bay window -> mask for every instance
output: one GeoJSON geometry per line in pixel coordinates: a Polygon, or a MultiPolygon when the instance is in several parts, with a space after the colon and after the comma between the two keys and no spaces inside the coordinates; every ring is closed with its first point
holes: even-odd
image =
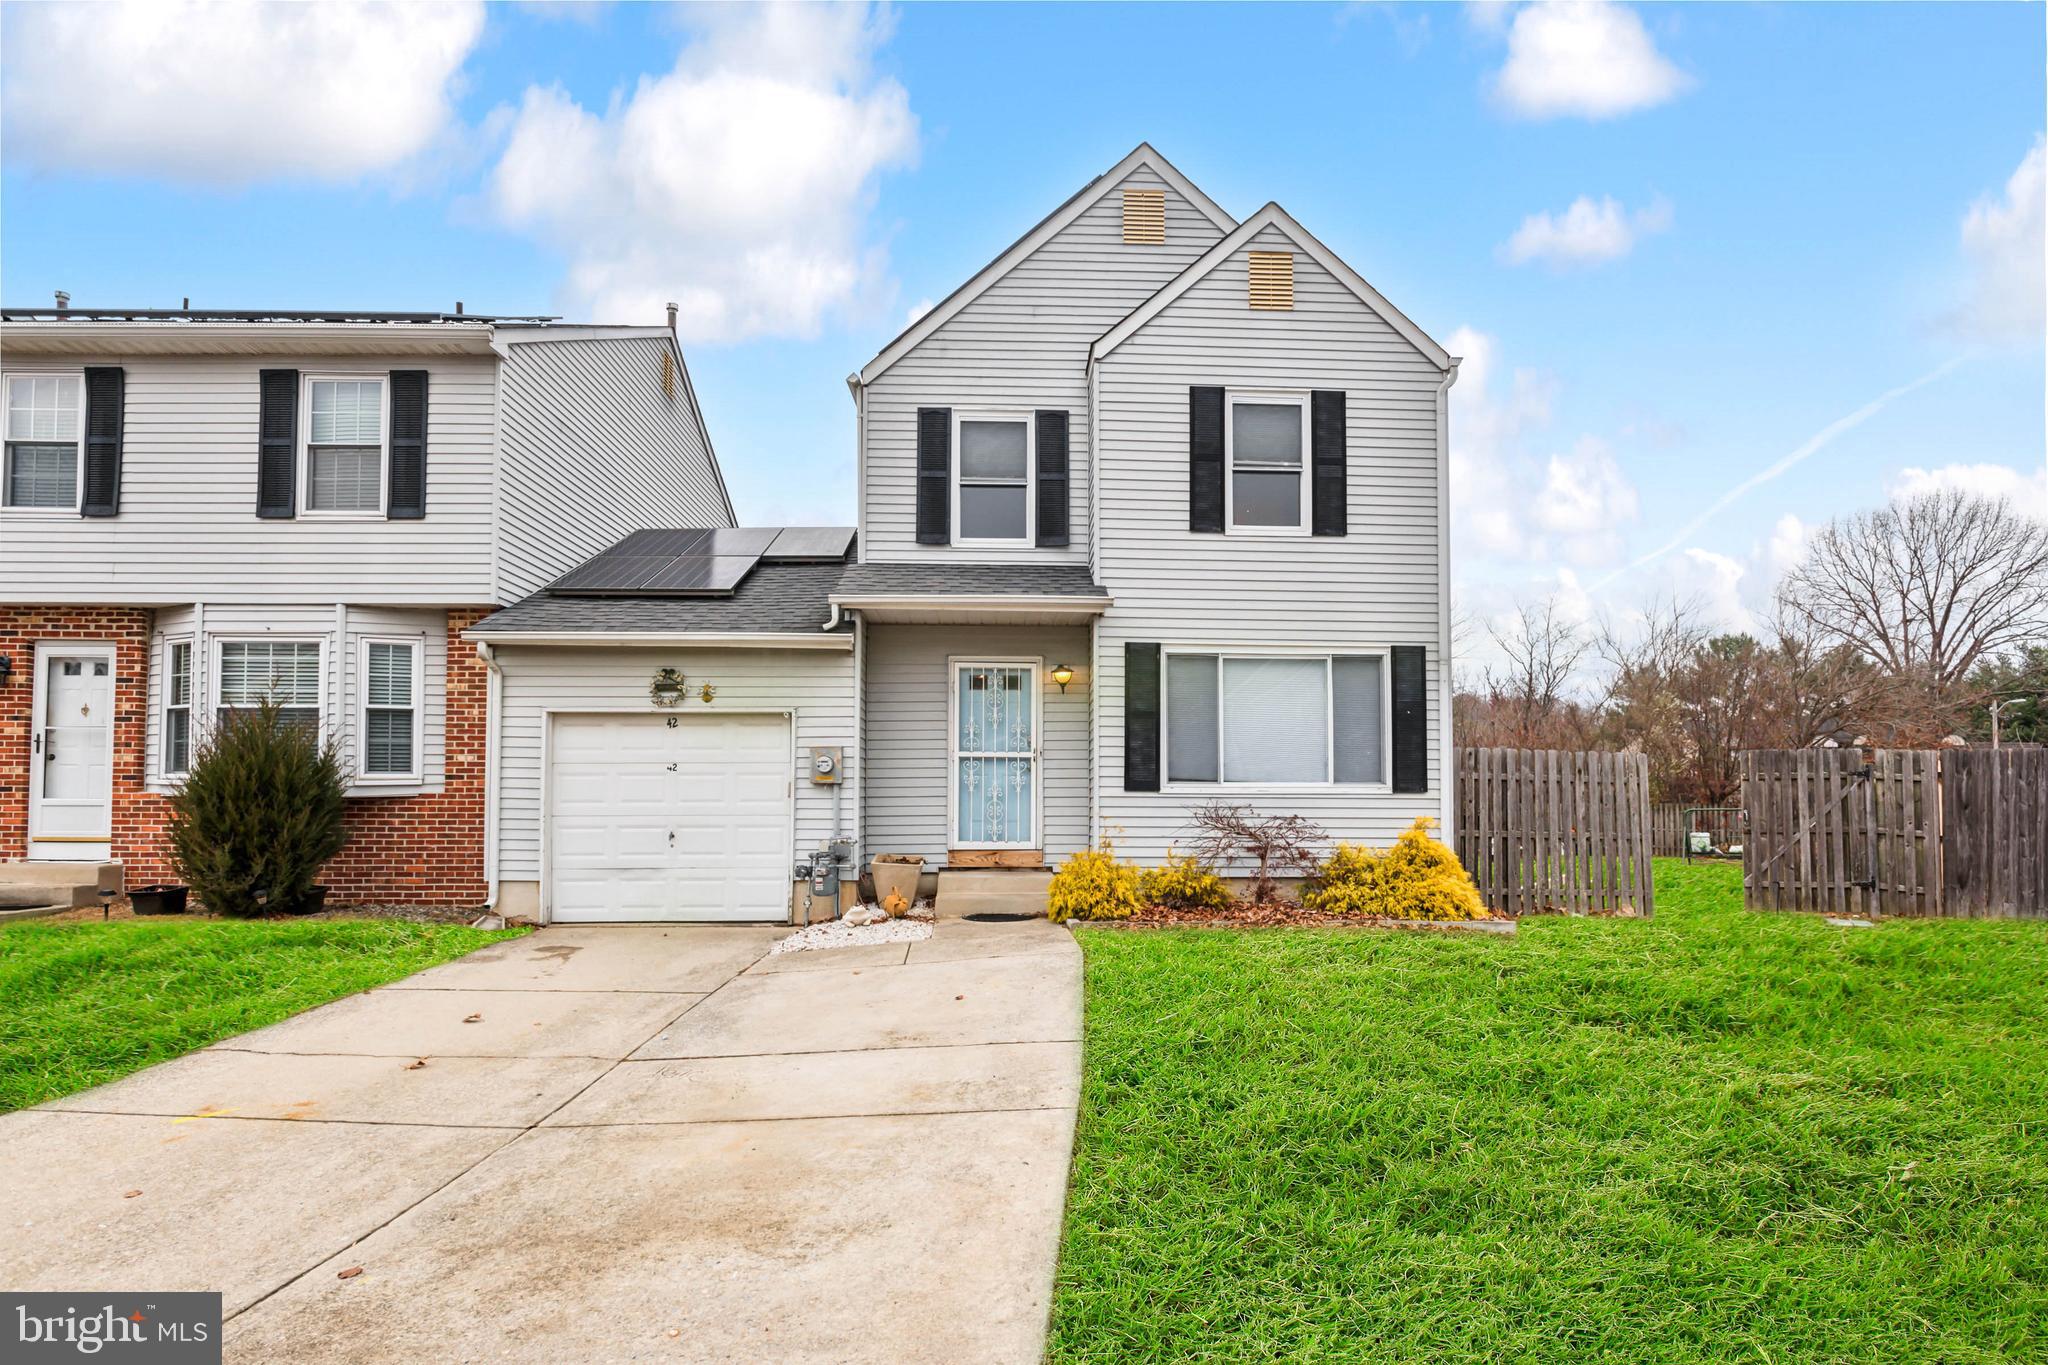
{"type": "Polygon", "coordinates": [[[191,746],[192,641],[188,639],[173,639],[166,642],[162,689],[162,740],[161,763],[163,772],[168,775],[183,774],[189,770],[191,746]]]}
{"type": "Polygon", "coordinates": [[[359,669],[361,706],[359,723],[360,749],[358,780],[417,781],[420,775],[420,642],[412,639],[367,639],[362,642],[359,669]]]}
{"type": "Polygon", "coordinates": [[[318,731],[322,712],[322,646],[318,641],[221,640],[214,673],[216,715],[223,722],[239,711],[253,710],[267,699],[280,705],[286,722],[318,731]]]}

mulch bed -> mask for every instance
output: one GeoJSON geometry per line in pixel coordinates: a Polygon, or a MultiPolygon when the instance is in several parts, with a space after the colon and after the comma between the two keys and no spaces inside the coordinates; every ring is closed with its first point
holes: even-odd
{"type": "Polygon", "coordinates": [[[1126,919],[1091,923],[1144,928],[1202,927],[1247,928],[1299,927],[1332,928],[1388,927],[1451,930],[1505,924],[1512,928],[1512,921],[1497,918],[1477,921],[1444,921],[1400,920],[1378,916],[1360,916],[1310,910],[1292,902],[1239,903],[1223,910],[1194,909],[1183,910],[1153,905],[1126,919]]]}

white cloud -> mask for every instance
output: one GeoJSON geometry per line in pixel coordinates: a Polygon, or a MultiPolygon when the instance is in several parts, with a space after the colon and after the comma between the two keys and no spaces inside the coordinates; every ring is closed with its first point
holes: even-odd
{"type": "Polygon", "coordinates": [[[1774,581],[1799,564],[1805,559],[1813,532],[1796,514],[1786,513],[1775,524],[1764,553],[1764,560],[1774,581]]]}
{"type": "Polygon", "coordinates": [[[1961,242],[1969,267],[1967,295],[1956,321],[1967,334],[1995,341],[2040,342],[2044,332],[2044,294],[2048,294],[2048,269],[2044,269],[2044,201],[2048,201],[2048,152],[2044,152],[2044,139],[2040,135],[2006,184],[2003,197],[1985,196],[1972,205],[1960,226],[1961,242]]]}
{"type": "Polygon", "coordinates": [[[450,124],[450,88],[484,28],[481,3],[353,4],[196,3],[191,0],[126,0],[108,5],[7,5],[5,43],[10,56],[3,95],[8,155],[43,168],[237,185],[272,179],[344,182],[396,164],[426,149],[450,124]]]}
{"type": "Polygon", "coordinates": [[[1507,30],[1508,58],[1491,83],[1495,99],[1514,115],[1537,119],[1572,116],[1598,120],[1660,105],[1688,89],[1693,81],[1660,53],[1634,10],[1602,0],[1546,0],[1517,9],[1507,30]]]}
{"type": "Polygon", "coordinates": [[[1449,337],[1449,350],[1462,358],[1458,379],[1451,391],[1450,436],[1454,534],[1460,553],[1510,560],[1604,564],[1620,552],[1622,527],[1637,515],[1637,493],[1604,441],[1581,435],[1566,452],[1538,460],[1526,448],[1550,423],[1555,383],[1534,370],[1516,369],[1503,384],[1498,342],[1493,336],[1462,326],[1449,337]]]}
{"type": "Polygon", "coordinates": [[[930,312],[934,305],[933,301],[927,297],[919,300],[906,311],[905,326],[913,325],[930,312]]]}
{"type": "Polygon", "coordinates": [[[1669,202],[1660,197],[1632,214],[1610,195],[1597,201],[1581,195],[1561,215],[1542,212],[1529,215],[1509,240],[1497,248],[1500,259],[1512,265],[1540,261],[1555,269],[1594,265],[1627,255],[1641,237],[1668,230],[1674,217],[1669,202]]]}
{"type": "Polygon", "coordinates": [[[1530,510],[1535,525],[1556,537],[1557,552],[1577,565],[1609,562],[1621,552],[1623,526],[1636,518],[1638,507],[1637,491],[1619,467],[1606,443],[1593,436],[1580,436],[1569,454],[1550,456],[1530,510]]]}
{"type": "Polygon", "coordinates": [[[873,300],[884,288],[884,255],[864,240],[865,217],[878,173],[914,160],[918,127],[903,86],[871,71],[871,56],[887,36],[884,16],[860,7],[774,6],[693,10],[698,29],[670,73],[645,79],[602,112],[587,111],[560,88],[528,89],[491,182],[492,201],[503,220],[559,247],[571,261],[563,293],[574,312],[605,321],[658,319],[665,300],[678,300],[686,339],[721,342],[759,335],[810,335],[830,312],[873,300]]]}
{"type": "Polygon", "coordinates": [[[2048,521],[2048,467],[2037,469],[2031,476],[2012,466],[1985,462],[1969,464],[1956,463],[1934,468],[1906,467],[1889,483],[1888,492],[1893,499],[1904,500],[1939,491],[1954,489],[2009,501],[2015,509],[2048,521]]]}

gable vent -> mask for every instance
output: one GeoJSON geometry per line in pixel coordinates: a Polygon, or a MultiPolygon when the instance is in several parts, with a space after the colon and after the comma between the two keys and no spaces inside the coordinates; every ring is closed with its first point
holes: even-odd
{"type": "Polygon", "coordinates": [[[1165,242],[1164,193],[1161,189],[1126,188],[1123,192],[1122,240],[1127,244],[1160,244],[1165,242]]]}
{"type": "Polygon", "coordinates": [[[1294,258],[1292,253],[1251,251],[1249,255],[1249,307],[1261,310],[1289,310],[1293,309],[1294,258]]]}

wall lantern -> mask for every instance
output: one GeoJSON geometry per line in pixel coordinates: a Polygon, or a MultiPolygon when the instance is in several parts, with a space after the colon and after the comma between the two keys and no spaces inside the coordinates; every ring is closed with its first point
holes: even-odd
{"type": "Polygon", "coordinates": [[[1074,676],[1074,670],[1067,664],[1061,663],[1055,665],[1050,674],[1052,680],[1056,682],[1064,695],[1074,676]]]}

